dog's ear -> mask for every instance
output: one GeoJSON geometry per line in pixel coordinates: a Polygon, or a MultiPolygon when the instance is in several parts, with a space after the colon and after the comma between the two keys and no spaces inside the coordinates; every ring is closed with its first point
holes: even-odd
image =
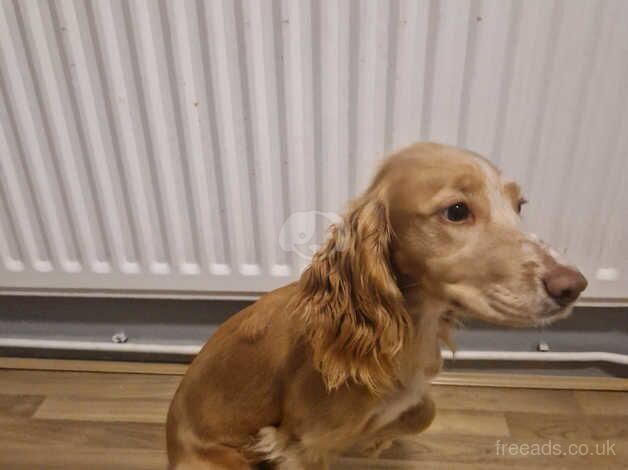
{"type": "Polygon", "coordinates": [[[390,249],[392,233],[387,206],[384,198],[375,196],[372,190],[355,201],[341,223],[331,227],[328,241],[314,256],[311,264],[304,272],[299,281],[298,310],[302,312],[316,368],[320,371],[329,390],[339,387],[350,380],[366,386],[374,393],[381,393],[394,383],[397,365],[396,355],[402,347],[410,326],[408,315],[390,263],[390,249]]]}

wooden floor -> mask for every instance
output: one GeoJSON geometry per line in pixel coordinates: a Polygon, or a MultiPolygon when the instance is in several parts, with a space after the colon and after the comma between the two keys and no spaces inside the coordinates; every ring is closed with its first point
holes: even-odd
{"type": "MultiPolygon", "coordinates": [[[[335,469],[483,469],[596,469],[628,468],[628,391],[583,391],[436,385],[433,393],[440,412],[432,427],[424,434],[396,445],[376,461],[348,456],[336,464],[335,469]],[[547,452],[551,449],[567,453],[571,444],[579,445],[581,454],[587,445],[590,455],[512,455],[512,448],[519,452],[547,452]],[[609,455],[591,455],[606,450],[609,455]],[[601,447],[608,442],[612,448],[601,447]]],[[[168,404],[181,375],[0,369],[0,469],[165,469],[164,420],[168,404]]]]}

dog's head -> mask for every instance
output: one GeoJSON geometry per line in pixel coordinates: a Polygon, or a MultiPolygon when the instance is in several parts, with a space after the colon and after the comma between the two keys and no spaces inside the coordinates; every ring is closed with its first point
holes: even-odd
{"type": "Polygon", "coordinates": [[[520,217],[521,207],[525,201],[517,184],[504,179],[493,165],[478,155],[448,146],[423,143],[406,148],[385,161],[368,190],[353,202],[342,223],[333,227],[329,241],[315,256],[300,280],[301,298],[316,361],[330,387],[338,386],[349,377],[374,388],[392,374],[395,356],[402,346],[409,322],[403,292],[404,285],[413,285],[426,295],[448,304],[453,311],[492,322],[519,326],[542,325],[567,315],[587,282],[579,271],[560,260],[558,255],[533,236],[522,232],[520,217]]]}
{"type": "Polygon", "coordinates": [[[535,237],[522,231],[520,213],[525,200],[518,185],[504,178],[496,168],[486,160],[470,152],[434,144],[419,144],[403,151],[385,162],[373,186],[382,186],[389,209],[389,219],[394,235],[391,248],[392,261],[400,273],[419,283],[425,290],[451,303],[456,310],[490,322],[524,326],[545,324],[567,315],[587,282],[577,269],[564,263],[558,254],[535,237]]]}

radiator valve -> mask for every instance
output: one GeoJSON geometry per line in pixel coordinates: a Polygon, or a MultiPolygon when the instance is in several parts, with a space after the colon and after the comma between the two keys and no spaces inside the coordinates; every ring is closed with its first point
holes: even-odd
{"type": "Polygon", "coordinates": [[[128,337],[126,336],[125,332],[121,331],[122,332],[117,332],[113,334],[111,339],[113,343],[125,343],[128,341],[128,337]]]}

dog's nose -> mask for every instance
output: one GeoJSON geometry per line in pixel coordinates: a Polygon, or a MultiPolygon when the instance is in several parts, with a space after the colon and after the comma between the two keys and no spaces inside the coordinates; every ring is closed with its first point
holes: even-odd
{"type": "Polygon", "coordinates": [[[576,300],[581,292],[585,289],[588,284],[586,278],[577,270],[566,266],[558,265],[554,267],[544,276],[543,281],[545,288],[550,297],[556,301],[560,306],[565,306],[576,300]]]}

